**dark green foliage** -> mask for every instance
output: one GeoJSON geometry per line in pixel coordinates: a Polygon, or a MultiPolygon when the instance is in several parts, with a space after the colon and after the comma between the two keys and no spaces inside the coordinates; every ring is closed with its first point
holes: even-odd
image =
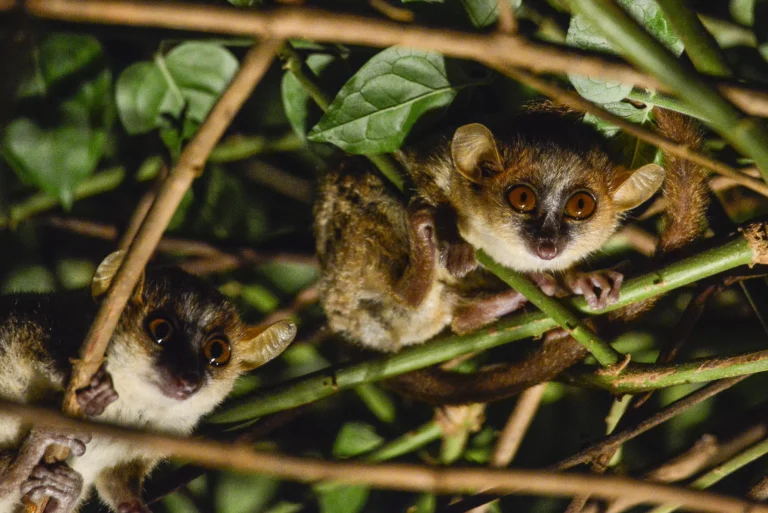
{"type": "MultiPolygon", "coordinates": [[[[292,40],[292,46],[330,102],[327,113],[316,105],[303,83],[276,61],[236,119],[218,150],[173,217],[167,235],[186,239],[188,245],[158,252],[157,263],[202,265],[211,282],[236,301],[247,321],[256,323],[277,310],[294,308],[296,296],[317,281],[317,268],[304,262],[313,254],[311,198],[315,179],[345,152],[372,156],[396,151],[406,143],[447,126],[512,113],[537,93],[478,65],[427,51],[396,47],[376,49],[292,40]],[[197,243],[209,244],[230,257],[193,253],[197,243]],[[253,150],[226,153],[239,142],[253,150]]],[[[95,265],[116,243],[52,228],[41,221],[49,215],[87,220],[121,230],[155,177],[171,167],[239,68],[243,41],[184,32],[39,33],[29,46],[24,73],[18,77],[15,115],[4,123],[0,172],[0,289],[4,294],[14,290],[62,290],[87,286],[95,265]],[[108,175],[111,181],[90,194],[81,193],[108,175]]],[[[487,466],[515,399],[488,405],[482,429],[468,434],[467,442],[447,450],[431,432],[434,409],[401,398],[377,383],[367,388],[341,393],[305,408],[298,418],[257,441],[257,448],[317,458],[378,461],[375,452],[407,444],[409,431],[419,432],[423,443],[397,457],[398,462],[433,464],[455,458],[453,465],[487,466]]],[[[437,512],[447,507],[450,497],[387,491],[335,483],[293,484],[266,477],[210,471],[183,490],[152,506],[153,511],[175,513],[280,513],[437,512]]],[[[766,376],[758,375],[626,445],[612,469],[635,476],[687,449],[703,432],[727,436],[730,428],[744,426],[765,407],[766,376]]],[[[543,468],[602,437],[613,396],[606,392],[552,383],[512,466],[543,468]]],[[[292,312],[300,324],[299,341],[275,362],[240,381],[233,395],[252,400],[256,412],[262,405],[254,392],[336,364],[351,368],[368,358],[319,330],[324,320],[315,301],[292,312]]],[[[768,0],[733,0],[718,6],[690,3],[716,22],[711,30],[725,50],[738,79],[768,82],[768,0]]],[[[764,350],[765,335],[741,288],[733,286],[714,296],[678,361],[764,350]]],[[[571,17],[563,1],[513,0],[522,36],[554,38],[578,48],[617,54],[616,47],[580,15],[571,17]]],[[[671,293],[650,315],[609,340],[635,362],[654,362],[661,348],[671,341],[678,319],[693,295],[688,287],[671,293]]],[[[497,0],[389,0],[389,4],[414,11],[416,22],[482,33],[494,31],[498,16],[497,0]]],[[[633,122],[652,127],[654,102],[665,103],[657,91],[638,90],[631,85],[571,75],[571,83],[582,96],[633,122]]],[[[690,59],[654,0],[619,0],[619,4],[681,60],[690,59]]],[[[659,151],[591,115],[584,121],[599,128],[629,169],[661,158],[659,151]]],[[[718,192],[729,216],[739,222],[767,212],[766,199],[738,187],[718,192]]],[[[483,365],[518,359],[537,342],[528,341],[490,348],[464,361],[457,371],[470,372],[483,365]]],[[[562,500],[531,498],[505,498],[488,511],[563,512],[562,500]]],[[[647,266],[648,261],[619,237],[589,264],[604,267],[628,258],[647,266]]],[[[757,463],[715,489],[738,494],[765,472],[765,463],[757,463]]],[[[635,417],[647,416],[695,387],[687,384],[659,391],[635,417]]],[[[707,132],[707,145],[717,158],[733,165],[749,163],[714,134],[707,132]]],[[[319,2],[322,7],[378,16],[367,2],[319,2]]],[[[149,487],[174,478],[176,463],[159,469],[149,487]]],[[[259,0],[228,0],[232,7],[258,9],[273,3],[259,0]]],[[[640,220],[636,211],[630,222],[655,234],[659,217],[640,220]]],[[[758,304],[766,302],[765,282],[759,279],[751,297],[758,304]]],[[[731,229],[726,218],[710,223],[718,238],[731,229]]],[[[218,437],[222,427],[209,423],[201,429],[218,437]]],[[[93,503],[86,512],[100,511],[93,503]]]]}

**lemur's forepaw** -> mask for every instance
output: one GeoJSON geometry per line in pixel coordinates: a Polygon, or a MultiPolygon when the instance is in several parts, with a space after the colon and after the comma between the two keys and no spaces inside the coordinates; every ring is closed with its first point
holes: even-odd
{"type": "Polygon", "coordinates": [[[440,253],[440,263],[452,276],[460,278],[465,276],[476,268],[478,264],[475,255],[475,250],[471,245],[464,241],[448,243],[441,244],[440,253]]]}
{"type": "Polygon", "coordinates": [[[23,495],[28,495],[32,501],[38,502],[47,497],[51,498],[44,513],[70,513],[74,508],[82,490],[83,482],[82,476],[71,468],[65,463],[41,464],[35,466],[27,480],[22,483],[20,488],[23,495]]]}
{"type": "Polygon", "coordinates": [[[68,448],[71,453],[76,456],[82,456],[86,450],[86,445],[91,441],[92,437],[90,433],[65,430],[58,428],[36,427],[32,432],[30,442],[40,446],[44,450],[53,445],[60,445],[68,448]]]}
{"type": "Polygon", "coordinates": [[[409,220],[413,231],[419,242],[423,243],[434,244],[435,230],[435,209],[422,200],[416,199],[409,204],[409,220]]]}
{"type": "Polygon", "coordinates": [[[567,290],[561,287],[557,279],[551,275],[544,273],[532,273],[528,276],[539,288],[545,294],[550,297],[563,294],[568,294],[567,290]]]}
{"type": "Polygon", "coordinates": [[[113,386],[112,378],[106,370],[104,363],[92,378],[88,386],[76,391],[77,402],[84,413],[89,416],[97,416],[102,414],[108,405],[118,399],[118,395],[113,386]]]}
{"type": "Polygon", "coordinates": [[[617,302],[619,298],[620,289],[625,275],[618,272],[609,270],[599,270],[601,271],[583,272],[576,271],[567,274],[565,278],[565,284],[570,291],[584,296],[587,303],[592,309],[602,309],[617,302]],[[596,288],[600,290],[599,296],[596,292],[596,288]]]}
{"type": "Polygon", "coordinates": [[[139,500],[130,500],[132,501],[121,502],[117,507],[117,513],[152,513],[148,506],[139,500]]]}

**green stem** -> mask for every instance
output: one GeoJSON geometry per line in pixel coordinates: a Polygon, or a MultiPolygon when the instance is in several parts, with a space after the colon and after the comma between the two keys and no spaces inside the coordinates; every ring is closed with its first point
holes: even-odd
{"type": "MultiPolygon", "coordinates": [[[[540,312],[515,315],[468,335],[453,335],[405,349],[398,353],[354,364],[329,367],[239,399],[223,407],[208,419],[214,423],[237,423],[275,412],[310,403],[364,383],[375,382],[443,362],[450,359],[526,338],[540,335],[556,326],[556,322],[540,312]]],[[[751,262],[754,254],[744,237],[738,236],[728,242],[645,275],[626,281],[617,304],[600,311],[590,309],[583,298],[569,298],[564,304],[586,314],[604,313],[651,297],[751,262]]]]}
{"type": "MultiPolygon", "coordinates": [[[[7,227],[15,227],[18,223],[39,213],[58,207],[60,204],[58,199],[41,192],[33,195],[9,208],[7,215],[0,217],[0,229],[7,227]]],[[[74,193],[74,199],[79,200],[113,190],[125,179],[125,169],[121,167],[115,167],[98,172],[77,186],[74,193]]]]}
{"type": "Polygon", "coordinates": [[[382,390],[375,385],[370,383],[366,383],[355,388],[355,391],[372,413],[382,422],[387,423],[391,423],[395,420],[396,410],[394,403],[390,397],[382,390]]]}
{"type": "Polygon", "coordinates": [[[602,366],[607,367],[618,363],[624,358],[610,344],[603,340],[585,325],[578,316],[562,305],[559,301],[544,294],[539,287],[526,277],[497,263],[481,249],[476,252],[476,257],[479,262],[513,289],[521,293],[538,308],[554,320],[593,355],[602,366]]]}
{"type": "Polygon", "coordinates": [[[590,22],[601,29],[611,42],[615,44],[629,61],[644,71],[654,76],[678,96],[699,112],[702,119],[706,119],[711,127],[738,150],[753,159],[763,175],[764,179],[768,182],[768,133],[758,120],[746,117],[736,108],[726,100],[699,75],[681,64],[678,60],[612,1],[608,0],[571,0],[571,5],[590,22]]]}
{"type": "Polygon", "coordinates": [[[699,72],[710,75],[721,76],[730,76],[732,72],[728,62],[715,39],[707,30],[699,19],[697,15],[689,6],[685,0],[658,0],[658,4],[666,18],[685,45],[685,50],[692,62],[699,72]]]}
{"type": "MultiPolygon", "coordinates": [[[[706,489],[743,467],[768,453],[768,438],[747,449],[726,462],[704,474],[689,485],[690,488],[701,490],[706,489]]],[[[670,513],[680,508],[680,505],[662,505],[651,510],[647,513],[670,513]]]]}
{"type": "MultiPolygon", "coordinates": [[[[628,94],[627,98],[645,103],[655,105],[670,110],[682,113],[689,116],[699,118],[700,114],[697,109],[692,108],[687,104],[674,97],[662,93],[646,90],[634,89],[628,94]]],[[[706,119],[701,120],[706,122],[706,119]]]]}
{"type": "Polygon", "coordinates": [[[303,148],[305,143],[294,132],[290,132],[282,136],[276,138],[272,138],[258,135],[254,136],[234,136],[227,139],[217,146],[212,152],[208,161],[214,163],[223,163],[244,160],[260,154],[276,152],[286,152],[295,151],[303,148]]]}
{"type": "Polygon", "coordinates": [[[569,373],[570,378],[576,383],[605,389],[617,394],[624,393],[635,393],[659,389],[682,384],[699,383],[768,371],[768,350],[727,357],[718,357],[693,360],[685,363],[660,365],[652,364],[631,364],[618,376],[590,370],[569,373]]]}
{"type": "Polygon", "coordinates": [[[430,421],[413,431],[409,432],[365,455],[361,459],[368,462],[375,463],[393,459],[421,448],[430,443],[437,440],[441,437],[442,430],[438,423],[434,421],[430,421]]]}
{"type": "MultiPolygon", "coordinates": [[[[321,85],[317,76],[290,44],[286,42],[277,52],[287,71],[291,72],[313,100],[323,112],[327,112],[332,102],[332,95],[326,92],[321,85]]],[[[390,154],[365,155],[390,182],[398,188],[401,192],[405,190],[405,183],[398,163],[390,154]]]]}

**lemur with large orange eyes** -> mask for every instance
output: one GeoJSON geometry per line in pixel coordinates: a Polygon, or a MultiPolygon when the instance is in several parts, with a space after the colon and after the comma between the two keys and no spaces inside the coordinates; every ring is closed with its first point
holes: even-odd
{"type": "MultiPolygon", "coordinates": [[[[239,374],[262,365],[282,352],[296,334],[295,324],[281,320],[265,330],[244,326],[231,302],[205,282],[173,267],[149,270],[135,290],[110,341],[105,364],[86,388],[77,391],[77,401],[85,414],[115,424],[173,434],[189,434],[200,418],[226,398],[239,374]]],[[[27,495],[33,500],[50,497],[46,513],[73,513],[94,484],[102,501],[115,513],[145,513],[150,511],[141,499],[142,481],[161,457],[146,449],[83,433],[68,433],[37,426],[26,426],[0,414],[0,512],[22,511],[22,496],[27,495]],[[48,464],[41,459],[48,445],[61,443],[69,448],[72,455],[66,463],[48,464]]],[[[87,291],[57,294],[23,294],[0,296],[0,397],[22,403],[59,405],[70,374],[70,359],[75,358],[98,306],[87,291]]],[[[111,254],[97,269],[92,288],[93,297],[105,293],[122,259],[122,252],[111,254]]]]}
{"type": "MultiPolygon", "coordinates": [[[[584,296],[591,307],[599,309],[617,300],[623,275],[613,271],[579,272],[574,266],[596,251],[615,233],[625,212],[645,202],[663,186],[668,205],[666,226],[661,241],[662,253],[679,248],[700,235],[708,199],[704,171],[686,162],[667,155],[665,169],[652,163],[631,171],[619,165],[605,148],[605,141],[573,112],[540,103],[497,125],[470,124],[401,151],[400,158],[415,188],[409,204],[361,158],[350,158],[322,180],[315,208],[315,233],[322,274],[319,293],[331,328],[353,342],[377,351],[396,351],[404,346],[422,343],[449,326],[458,334],[472,331],[523,305],[525,298],[476,265],[474,250],[482,249],[499,263],[530,275],[550,296],[563,289],[584,296]]],[[[417,376],[409,394],[432,403],[481,402],[510,395],[535,383],[549,379],[585,356],[583,348],[568,338],[544,344],[538,354],[518,365],[499,370],[483,383],[472,376],[453,373],[449,382],[426,372],[400,376],[400,383],[417,376]]],[[[694,122],[673,112],[656,110],[658,126],[667,136],[695,147],[701,138],[694,122]]]]}

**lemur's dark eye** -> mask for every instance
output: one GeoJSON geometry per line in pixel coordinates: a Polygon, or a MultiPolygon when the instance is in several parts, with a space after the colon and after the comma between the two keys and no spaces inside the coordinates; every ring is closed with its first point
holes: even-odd
{"type": "Polygon", "coordinates": [[[162,345],[173,337],[174,329],[172,324],[167,318],[161,317],[155,317],[147,322],[147,330],[151,338],[157,343],[162,345]]]}
{"type": "Polygon", "coordinates": [[[229,362],[231,355],[231,347],[227,339],[221,336],[215,336],[206,341],[203,349],[205,357],[209,364],[215,366],[223,366],[229,362]]]}
{"type": "Polygon", "coordinates": [[[536,207],[536,196],[533,190],[529,186],[523,185],[517,185],[510,189],[507,194],[507,198],[511,206],[516,210],[523,213],[529,213],[536,207]]]}
{"type": "Polygon", "coordinates": [[[586,192],[582,191],[574,193],[567,201],[565,208],[565,212],[566,216],[579,220],[583,220],[591,216],[595,212],[596,206],[596,201],[592,195],[586,192]]]}

